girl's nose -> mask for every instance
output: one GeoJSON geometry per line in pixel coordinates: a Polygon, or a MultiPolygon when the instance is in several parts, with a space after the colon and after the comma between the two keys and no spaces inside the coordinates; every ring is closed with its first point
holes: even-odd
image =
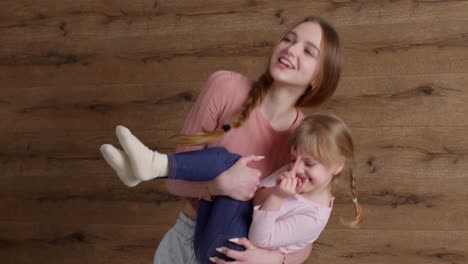
{"type": "Polygon", "coordinates": [[[300,175],[303,175],[304,173],[304,164],[302,160],[300,160],[302,161],[298,163],[300,164],[298,164],[296,173],[300,175]]]}

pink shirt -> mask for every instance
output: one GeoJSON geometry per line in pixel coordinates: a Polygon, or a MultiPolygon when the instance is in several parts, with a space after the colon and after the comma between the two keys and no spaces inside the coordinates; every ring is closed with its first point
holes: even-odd
{"type": "MultiPolygon", "coordinates": [[[[263,178],[271,174],[289,161],[288,136],[300,123],[304,117],[303,113],[299,110],[296,119],[288,130],[282,131],[275,131],[256,106],[248,118],[241,127],[228,131],[218,141],[206,146],[196,146],[192,147],[178,146],[177,152],[204,148],[214,146],[223,146],[229,151],[244,156],[252,154],[266,156],[262,161],[252,162],[251,166],[260,170],[263,178]]],[[[199,97],[189,113],[181,133],[193,133],[200,132],[203,128],[210,131],[222,127],[222,125],[231,121],[239,114],[252,86],[253,81],[238,73],[227,71],[217,71],[210,76],[204,86],[199,97]]],[[[206,190],[194,188],[190,182],[179,180],[167,180],[168,190],[180,196],[200,198],[206,196],[206,190]]],[[[192,203],[196,209],[196,203],[192,203]]]]}
{"type": "MultiPolygon", "coordinates": [[[[253,220],[249,232],[249,240],[258,247],[273,249],[277,249],[284,253],[292,253],[304,248],[315,241],[324,229],[330,216],[334,197],[330,201],[331,207],[327,207],[304,198],[301,194],[297,194],[289,198],[285,199],[279,211],[271,211],[259,210],[259,206],[254,206],[253,220]]],[[[284,166],[272,175],[262,181],[262,186],[267,187],[275,187],[276,177],[288,167],[284,166]]]]}

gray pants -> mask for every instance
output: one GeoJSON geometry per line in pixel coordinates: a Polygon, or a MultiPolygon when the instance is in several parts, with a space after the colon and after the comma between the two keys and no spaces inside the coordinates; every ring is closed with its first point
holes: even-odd
{"type": "Polygon", "coordinates": [[[181,212],[175,225],[169,230],[161,241],[156,251],[154,259],[154,264],[198,264],[194,253],[194,249],[193,245],[194,241],[195,225],[196,223],[191,219],[181,212]]]}

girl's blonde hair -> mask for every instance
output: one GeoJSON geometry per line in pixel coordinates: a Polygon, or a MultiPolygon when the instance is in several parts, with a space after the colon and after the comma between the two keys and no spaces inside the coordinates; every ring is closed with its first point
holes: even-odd
{"type": "MultiPolygon", "coordinates": [[[[352,164],[354,160],[354,145],[350,129],[340,118],[332,114],[320,113],[315,113],[305,118],[300,126],[292,132],[289,138],[289,146],[296,151],[300,150],[317,159],[329,168],[337,164],[352,164]]],[[[351,193],[356,215],[355,220],[347,224],[352,227],[357,227],[363,222],[362,209],[357,199],[356,181],[351,165],[349,171],[351,193]]],[[[341,172],[336,175],[334,175],[331,184],[333,188],[335,178],[341,174],[341,172]]]]}
{"type": "MultiPolygon", "coordinates": [[[[319,17],[309,16],[300,21],[294,25],[283,35],[282,39],[294,28],[299,25],[306,22],[313,22],[318,24],[322,30],[322,38],[320,50],[318,71],[313,83],[308,86],[304,93],[300,96],[296,102],[296,106],[305,107],[311,107],[320,105],[332,96],[338,84],[339,78],[341,74],[342,63],[341,46],[338,35],[334,28],[328,23],[319,17]]],[[[236,118],[229,123],[229,127],[236,128],[240,127],[248,118],[252,110],[262,101],[273,82],[269,67],[270,60],[266,70],[253,85],[240,113],[236,118]]],[[[190,135],[176,135],[171,137],[172,141],[179,144],[192,145],[208,144],[215,141],[227,131],[227,129],[219,128],[213,131],[204,131],[190,135]]]]}

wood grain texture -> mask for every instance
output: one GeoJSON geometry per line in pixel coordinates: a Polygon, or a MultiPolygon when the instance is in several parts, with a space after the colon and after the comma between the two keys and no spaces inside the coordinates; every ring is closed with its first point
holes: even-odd
{"type": "MultiPolygon", "coordinates": [[[[61,263],[65,260],[69,263],[111,263],[147,263],[154,253],[153,246],[159,242],[155,237],[160,237],[163,233],[153,226],[141,225],[83,225],[79,224],[69,225],[57,225],[1,222],[3,227],[8,224],[9,228],[1,228],[2,236],[0,251],[0,257],[8,263],[61,263]],[[7,252],[13,252],[17,253],[16,258],[7,252]]],[[[432,231],[364,230],[360,231],[327,229],[316,243],[311,256],[305,263],[395,263],[429,263],[433,264],[444,263],[462,264],[466,262],[466,256],[467,232],[456,231],[448,232],[432,231]]]]}
{"type": "MultiPolygon", "coordinates": [[[[88,130],[111,129],[119,122],[137,131],[149,129],[178,131],[186,114],[196,99],[203,84],[202,82],[184,82],[164,83],[151,85],[133,84],[86,86],[71,85],[67,87],[61,86],[18,88],[4,88],[0,114],[3,120],[0,125],[4,132],[26,133],[52,131],[67,131],[71,132],[88,130]]],[[[340,84],[335,97],[319,110],[333,111],[345,119],[351,127],[428,126],[468,126],[468,119],[464,118],[468,108],[468,77],[464,74],[454,74],[432,75],[420,75],[357,77],[345,77],[340,84]]]]}
{"type": "Polygon", "coordinates": [[[340,219],[349,220],[354,216],[346,174],[338,182],[334,209],[328,225],[306,263],[415,263],[460,264],[468,262],[468,205],[468,136],[468,1],[419,0],[411,1],[306,1],[149,0],[133,1],[38,1],[23,0],[0,2],[0,210],[0,263],[147,263],[152,261],[155,249],[166,232],[175,222],[185,200],[168,194],[163,181],[148,182],[133,188],[125,188],[100,155],[99,146],[105,142],[119,146],[113,129],[120,124],[127,126],[149,147],[165,152],[174,152],[174,146],[166,139],[179,131],[185,118],[209,74],[218,69],[234,70],[255,79],[264,70],[272,48],[287,28],[305,15],[320,15],[336,27],[343,44],[345,58],[342,78],[334,97],[319,109],[304,109],[306,114],[318,111],[329,111],[338,114],[351,126],[356,143],[356,159],[354,167],[360,201],[364,207],[365,223],[359,231],[342,226],[340,219]]]}

